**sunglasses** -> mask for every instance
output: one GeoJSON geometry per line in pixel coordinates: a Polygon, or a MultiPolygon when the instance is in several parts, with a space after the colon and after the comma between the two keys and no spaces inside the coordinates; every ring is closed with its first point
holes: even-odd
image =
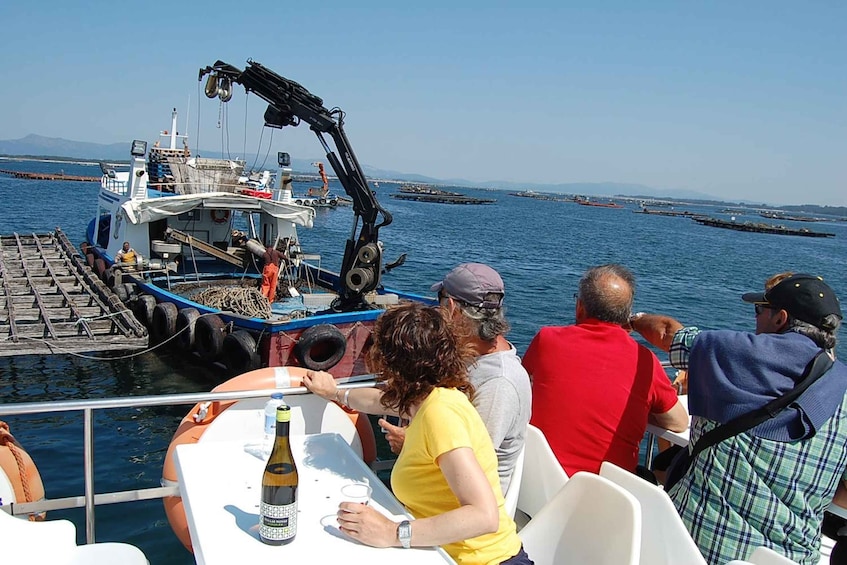
{"type": "Polygon", "coordinates": [[[772,310],[776,309],[775,307],[765,304],[754,304],[755,313],[758,317],[763,311],[767,309],[772,310]]]}

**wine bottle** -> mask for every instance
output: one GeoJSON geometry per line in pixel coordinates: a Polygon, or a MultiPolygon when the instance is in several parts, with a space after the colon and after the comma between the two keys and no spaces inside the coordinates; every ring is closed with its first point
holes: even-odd
{"type": "Polygon", "coordinates": [[[290,417],[290,407],[284,404],[276,408],[276,435],[273,448],[263,474],[260,510],[260,539],[265,543],[272,545],[283,545],[291,542],[296,535],[297,517],[297,499],[298,477],[297,469],[291,452],[289,439],[290,417]]]}

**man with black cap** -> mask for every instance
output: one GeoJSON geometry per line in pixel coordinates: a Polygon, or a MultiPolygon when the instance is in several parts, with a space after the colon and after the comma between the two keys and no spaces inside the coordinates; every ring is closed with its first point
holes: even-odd
{"type": "MultiPolygon", "coordinates": [[[[526,427],[529,421],[531,406],[531,390],[528,376],[514,347],[504,336],[511,329],[504,315],[503,301],[505,296],[505,288],[501,276],[490,266],[479,263],[463,263],[451,270],[442,280],[430,288],[437,293],[440,306],[449,312],[456,323],[466,324],[469,342],[477,356],[475,363],[468,368],[469,378],[475,389],[473,401],[491,437],[498,458],[498,472],[504,495],[509,485],[511,476],[524,443],[526,427]]],[[[381,419],[380,424],[387,432],[387,439],[396,453],[404,440],[404,430],[381,419]]]]}
{"type": "MultiPolygon", "coordinates": [[[[712,565],[748,557],[757,546],[766,546],[798,563],[818,563],[823,513],[847,474],[847,367],[838,360],[788,407],[757,426],[727,438],[703,450],[693,460],[685,475],[668,492],[706,560],[712,565]]],[[[755,306],[756,333],[723,330],[701,331],[695,327],[684,327],[672,317],[646,314],[634,315],[629,324],[650,342],[668,352],[672,366],[688,370],[689,408],[692,418],[689,449],[707,432],[788,393],[801,381],[811,361],[822,350],[833,359],[836,336],[842,317],[839,301],[830,287],[819,277],[806,274],[781,273],[767,280],[764,293],[746,293],[741,298],[755,306]]]]}

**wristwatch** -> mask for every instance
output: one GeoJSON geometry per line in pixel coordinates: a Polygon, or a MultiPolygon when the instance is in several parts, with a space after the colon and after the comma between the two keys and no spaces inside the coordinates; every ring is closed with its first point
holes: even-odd
{"type": "Polygon", "coordinates": [[[411,538],[412,534],[410,521],[406,520],[402,520],[399,524],[397,528],[397,536],[401,544],[404,549],[409,549],[411,545],[411,538]]]}

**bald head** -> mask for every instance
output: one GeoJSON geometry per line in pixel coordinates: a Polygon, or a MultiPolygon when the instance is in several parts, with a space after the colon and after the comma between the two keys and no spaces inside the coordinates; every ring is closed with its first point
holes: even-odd
{"type": "Polygon", "coordinates": [[[624,266],[617,264],[609,264],[591,268],[582,277],[579,284],[579,300],[586,317],[592,318],[602,321],[617,324],[625,324],[628,320],[631,313],[635,290],[635,280],[633,274],[624,266]]]}

